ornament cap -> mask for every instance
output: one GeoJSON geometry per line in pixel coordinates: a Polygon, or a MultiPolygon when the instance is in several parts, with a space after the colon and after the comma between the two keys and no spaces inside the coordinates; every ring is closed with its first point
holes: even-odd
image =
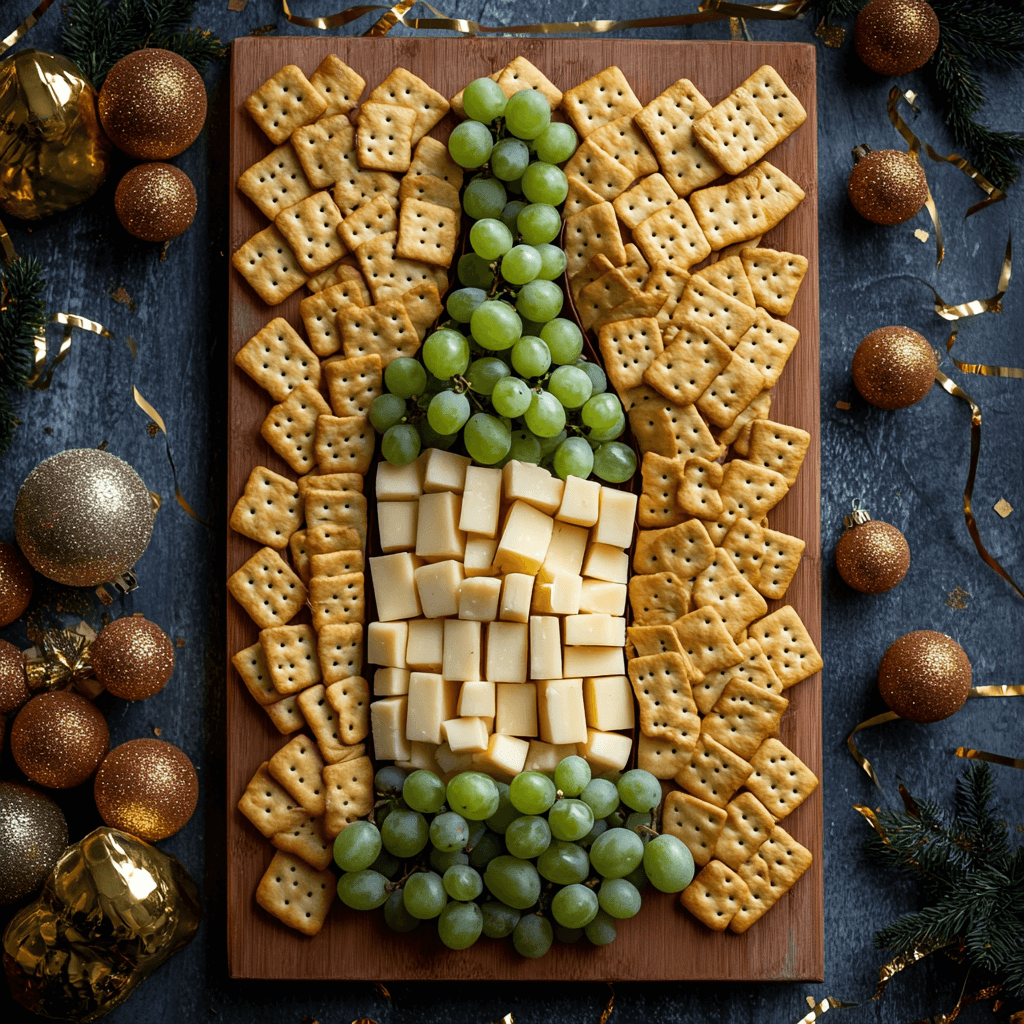
{"type": "Polygon", "coordinates": [[[848,529],[870,522],[872,518],[868,512],[864,509],[854,507],[852,512],[844,517],[844,526],[848,529]]]}

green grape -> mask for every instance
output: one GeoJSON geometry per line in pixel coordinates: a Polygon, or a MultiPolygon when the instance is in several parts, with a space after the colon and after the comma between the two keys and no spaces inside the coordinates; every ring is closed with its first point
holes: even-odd
{"type": "Polygon", "coordinates": [[[510,348],[521,335],[522,323],[518,313],[507,303],[501,300],[489,299],[478,306],[473,312],[470,323],[471,334],[480,346],[491,351],[500,351],[510,348]]]}
{"type": "Polygon", "coordinates": [[[425,818],[419,812],[399,808],[391,811],[380,826],[381,837],[384,848],[397,857],[407,859],[415,856],[426,846],[429,838],[429,829],[425,818]]]}
{"type": "Polygon", "coordinates": [[[600,446],[594,454],[594,474],[604,481],[611,483],[622,483],[631,478],[635,472],[637,467],[636,453],[627,445],[615,442],[608,442],[600,446]]]}
{"type": "Polygon", "coordinates": [[[629,882],[622,878],[612,878],[603,881],[598,890],[598,899],[601,909],[616,919],[624,919],[633,917],[638,913],[641,905],[641,896],[637,889],[629,882]]]}
{"type": "Polygon", "coordinates": [[[551,376],[547,384],[548,389],[566,409],[578,409],[590,398],[592,385],[588,376],[576,366],[562,365],[557,367],[551,376]]]}
{"type": "Polygon", "coordinates": [[[475,869],[467,865],[453,865],[444,872],[442,879],[444,888],[449,897],[454,900],[465,901],[473,900],[483,892],[483,881],[479,872],[475,869]]]}
{"type": "MultiPolygon", "coordinates": [[[[560,365],[573,364],[579,357],[583,347],[583,335],[579,328],[573,321],[563,318],[554,318],[543,325],[540,335],[550,349],[553,363],[560,365]]],[[[575,367],[585,373],[581,367],[575,367]]]]}
{"type": "Polygon", "coordinates": [[[501,214],[499,219],[507,226],[514,236],[518,234],[517,219],[519,213],[528,204],[520,200],[513,200],[506,204],[501,214]]]}
{"type": "Polygon", "coordinates": [[[456,865],[469,865],[469,856],[461,849],[450,851],[442,851],[432,845],[429,854],[429,861],[432,868],[442,875],[449,868],[456,865]]]}
{"type": "Polygon", "coordinates": [[[356,910],[365,911],[375,909],[385,903],[388,896],[386,888],[387,878],[375,871],[365,869],[352,872],[345,872],[339,879],[337,886],[338,896],[346,906],[356,910]]]}
{"type": "Polygon", "coordinates": [[[511,180],[504,183],[508,193],[517,196],[522,196],[521,179],[511,180]]]}
{"type": "Polygon", "coordinates": [[[603,820],[612,828],[621,828],[625,826],[627,816],[625,812],[622,808],[617,808],[603,820]]]}
{"type": "Polygon", "coordinates": [[[541,455],[540,440],[527,431],[513,431],[511,445],[508,455],[509,459],[536,465],[540,463],[541,455]]]}
{"type": "Polygon", "coordinates": [[[470,230],[470,243],[475,253],[488,262],[492,262],[509,251],[513,245],[513,238],[511,230],[499,219],[486,218],[475,222],[470,230]]]}
{"type": "Polygon", "coordinates": [[[593,842],[609,828],[607,821],[601,818],[596,818],[590,832],[583,839],[579,840],[579,845],[588,849],[592,846],[593,842]]]}
{"type": "Polygon", "coordinates": [[[608,428],[616,422],[622,411],[622,407],[616,395],[608,392],[594,395],[583,405],[581,412],[581,418],[584,424],[593,429],[603,430],[608,428]]]}
{"type": "Polygon", "coordinates": [[[476,413],[469,419],[463,430],[463,439],[468,455],[482,465],[493,465],[505,458],[511,446],[511,432],[508,426],[499,419],[486,413],[476,413]]]}
{"type": "Polygon", "coordinates": [[[465,187],[462,198],[463,211],[473,220],[488,218],[499,218],[507,201],[505,186],[495,178],[477,175],[465,187]]]}
{"type": "Polygon", "coordinates": [[[467,118],[486,124],[490,123],[503,114],[507,99],[504,92],[493,79],[483,77],[471,81],[463,90],[463,107],[467,118]]]}
{"type": "Polygon", "coordinates": [[[550,104],[546,97],[539,92],[531,89],[524,89],[517,92],[507,100],[504,115],[507,130],[519,139],[536,139],[550,122],[550,104]]]}
{"type": "Polygon", "coordinates": [[[542,459],[546,458],[554,452],[562,441],[568,436],[567,432],[564,428],[556,434],[550,437],[539,437],[541,449],[542,459]]]}
{"type": "Polygon", "coordinates": [[[394,879],[399,874],[402,862],[388,851],[382,848],[377,857],[370,867],[390,879],[394,879]]]}
{"type": "Polygon", "coordinates": [[[650,884],[642,861],[634,870],[624,877],[626,881],[633,885],[640,893],[650,884]]]}
{"type": "Polygon", "coordinates": [[[405,465],[414,460],[419,454],[421,445],[419,433],[415,427],[409,424],[399,423],[389,428],[383,436],[381,444],[381,452],[385,459],[393,465],[405,465]]]}
{"type": "Polygon", "coordinates": [[[406,403],[405,399],[390,393],[383,393],[375,398],[371,404],[369,415],[370,422],[378,433],[383,433],[402,420],[406,413],[406,403]]]}
{"type": "Polygon", "coordinates": [[[488,863],[484,878],[486,887],[495,898],[509,906],[519,910],[525,909],[537,902],[541,888],[540,877],[534,865],[529,861],[506,855],[495,858],[488,863]]]}
{"type": "Polygon", "coordinates": [[[529,387],[524,381],[517,377],[507,376],[497,382],[494,387],[491,394],[491,400],[495,410],[499,415],[514,418],[521,416],[529,406],[533,393],[529,387]]]}
{"type": "Polygon", "coordinates": [[[559,840],[553,840],[547,849],[540,856],[537,861],[538,872],[545,880],[561,885],[571,884],[585,881],[589,874],[589,862],[587,851],[575,843],[559,840]]]}
{"type": "Polygon", "coordinates": [[[388,897],[384,905],[384,919],[388,928],[397,933],[407,933],[413,931],[421,922],[407,911],[404,904],[404,887],[393,891],[388,897]]]}
{"type": "Polygon", "coordinates": [[[464,375],[471,388],[476,394],[491,395],[497,383],[510,376],[509,366],[502,360],[495,357],[482,357],[473,361],[464,375]]]}
{"type": "Polygon", "coordinates": [[[500,801],[499,791],[494,781],[488,776],[478,772],[461,772],[449,781],[447,789],[447,801],[451,810],[461,815],[468,821],[484,821],[496,811],[500,801]]]}
{"type": "Polygon", "coordinates": [[[582,929],[595,918],[600,908],[597,896],[589,887],[576,883],[564,887],[557,892],[551,901],[551,913],[557,923],[565,927],[582,929]]]}
{"type": "Polygon", "coordinates": [[[456,950],[463,950],[473,945],[480,936],[483,926],[483,917],[480,907],[471,902],[450,902],[443,909],[438,919],[438,936],[446,947],[456,950]]]}
{"type": "Polygon", "coordinates": [[[566,420],[565,411],[559,400],[546,391],[533,391],[530,405],[523,415],[527,427],[536,435],[541,438],[551,437],[557,434],[564,428],[566,420]]]}
{"type": "Polygon", "coordinates": [[[511,803],[508,785],[502,782],[496,782],[499,798],[498,809],[486,820],[485,827],[502,836],[511,822],[520,815],[511,803]]]}
{"type": "Polygon", "coordinates": [[[414,917],[423,920],[436,918],[444,908],[447,902],[447,896],[441,878],[435,871],[417,871],[407,879],[404,889],[404,904],[407,911],[414,917]]]}
{"type": "Polygon", "coordinates": [[[588,436],[588,440],[595,443],[595,447],[603,443],[613,441],[622,434],[625,429],[626,421],[624,413],[620,413],[618,419],[609,427],[603,430],[591,429],[588,436]]]}
{"type": "Polygon", "coordinates": [[[554,934],[556,941],[566,944],[571,944],[577,942],[584,934],[583,929],[579,929],[567,928],[557,924],[554,928],[554,934]]]}
{"type": "Polygon", "coordinates": [[[586,479],[590,476],[593,465],[593,453],[587,441],[580,437],[569,437],[560,444],[554,455],[553,467],[557,475],[564,480],[571,475],[586,479]]]}
{"type": "MultiPolygon", "coordinates": [[[[461,323],[469,323],[473,310],[482,302],[486,300],[487,294],[482,288],[474,287],[465,287],[453,291],[449,294],[446,305],[446,310],[452,319],[461,323]]],[[[387,372],[399,360],[395,360],[389,364],[385,373],[386,378],[387,372]]]]}
{"type": "Polygon", "coordinates": [[[617,783],[617,787],[622,803],[636,811],[650,811],[660,803],[662,796],[661,785],[655,776],[643,769],[633,769],[624,773],[617,783]]]}
{"type": "Polygon", "coordinates": [[[520,919],[520,912],[498,901],[487,901],[481,905],[483,920],[483,934],[490,938],[505,938],[512,934],[520,919]]]}
{"type": "MultiPolygon", "coordinates": [[[[592,395],[598,395],[606,392],[607,388],[607,377],[602,367],[595,363],[582,359],[577,359],[575,365],[589,376],[592,384],[592,395]]],[[[581,340],[581,351],[582,349],[582,338],[581,340]]]]}
{"type": "Polygon", "coordinates": [[[511,782],[509,796],[514,807],[525,815],[540,815],[549,809],[556,800],[556,787],[551,779],[537,771],[525,771],[518,774],[511,782]]]}
{"type": "Polygon", "coordinates": [[[580,798],[591,807],[595,818],[605,818],[612,813],[618,806],[620,801],[615,785],[604,778],[592,779],[585,788],[580,798]]]}
{"type": "Polygon", "coordinates": [[[682,891],[692,881],[694,873],[694,861],[689,849],[675,836],[664,834],[656,837],[649,842],[644,850],[643,863],[646,874],[652,885],[662,892],[671,893],[682,891]]]}
{"type": "Polygon", "coordinates": [[[435,773],[425,770],[415,770],[407,777],[403,786],[402,797],[410,809],[426,814],[436,814],[445,802],[446,788],[444,783],[435,773]]]}
{"type": "Polygon", "coordinates": [[[431,374],[443,381],[455,375],[464,373],[469,364],[470,352],[468,341],[464,335],[452,329],[442,328],[427,336],[422,347],[422,355],[424,364],[431,374]]]}
{"type": "Polygon", "coordinates": [[[584,932],[589,941],[596,946],[604,946],[610,944],[616,937],[617,931],[615,920],[606,912],[600,910],[594,919],[585,927],[584,932]]]}
{"type": "Polygon", "coordinates": [[[561,216],[556,208],[548,204],[532,203],[522,210],[517,219],[517,226],[524,242],[533,245],[553,242],[558,236],[561,230],[561,216]]]}
{"type": "Polygon", "coordinates": [[[516,301],[516,308],[522,317],[544,324],[555,318],[562,309],[564,298],[561,288],[552,281],[532,280],[524,285],[519,292],[516,301]]]}
{"type": "Polygon", "coordinates": [[[427,376],[423,365],[415,359],[408,357],[398,357],[390,362],[387,366],[384,373],[384,383],[392,394],[404,399],[423,394],[427,384],[427,376]]]}
{"type": "Polygon", "coordinates": [[[387,796],[396,796],[400,794],[404,785],[406,773],[394,765],[386,765],[377,770],[374,777],[374,789],[377,794],[387,796]]]}
{"type": "Polygon", "coordinates": [[[493,832],[486,832],[469,851],[469,863],[478,870],[483,870],[491,860],[505,852],[501,837],[493,832]]]}
{"type": "Polygon", "coordinates": [[[518,286],[523,285],[534,280],[542,269],[542,262],[540,254],[530,245],[516,245],[504,254],[501,263],[501,274],[509,283],[518,286]]]}
{"type": "Polygon", "coordinates": [[[551,362],[550,354],[544,342],[537,337],[527,336],[519,339],[511,349],[511,359],[513,368],[524,378],[540,376],[546,372],[550,366],[551,362]]]}
{"type": "Polygon", "coordinates": [[[444,435],[439,433],[431,427],[425,418],[418,421],[417,426],[422,443],[423,449],[436,448],[449,450],[458,439],[459,434],[452,434],[444,435]]]}
{"type": "Polygon", "coordinates": [[[654,812],[648,811],[638,812],[634,811],[627,816],[623,827],[638,835],[645,846],[651,837],[651,831],[656,825],[654,812]]]}
{"type": "Polygon", "coordinates": [[[469,828],[467,822],[463,816],[453,811],[449,811],[435,815],[429,826],[429,840],[435,848],[444,852],[452,852],[465,849],[469,840],[469,828]]]}
{"type": "Polygon", "coordinates": [[[490,130],[486,126],[475,120],[467,120],[456,126],[449,137],[448,150],[453,160],[460,166],[466,168],[477,168],[486,163],[491,153],[494,143],[490,130]]]}
{"type": "Polygon", "coordinates": [[[491,153],[489,165],[492,172],[498,179],[505,181],[514,181],[520,179],[524,174],[530,162],[530,156],[526,144],[518,138],[505,138],[496,143],[491,153]]]}
{"type": "Polygon", "coordinates": [[[380,833],[377,827],[368,821],[356,821],[339,833],[334,843],[334,860],[338,867],[347,872],[357,872],[372,866],[382,850],[382,843],[380,833]]]}
{"type": "Polygon", "coordinates": [[[521,174],[523,193],[531,204],[546,204],[552,206],[559,206],[566,199],[568,184],[565,173],[559,168],[550,163],[538,160],[529,164],[521,174]]]}
{"type": "Polygon", "coordinates": [[[561,760],[556,767],[554,773],[554,783],[563,796],[572,797],[579,797],[591,780],[591,768],[585,760],[577,755],[570,755],[561,760]]]}
{"type": "Polygon", "coordinates": [[[442,391],[435,395],[431,400],[427,410],[427,419],[431,427],[439,433],[446,434],[454,433],[462,427],[470,416],[471,408],[469,400],[465,394],[460,394],[453,391],[442,391]]]}
{"type": "Polygon", "coordinates": [[[541,269],[537,279],[553,281],[565,271],[567,260],[565,252],[557,246],[544,242],[534,246],[541,256],[541,269]]]}
{"type": "Polygon", "coordinates": [[[594,823],[594,816],[590,806],[580,799],[566,798],[557,801],[548,814],[548,822],[553,836],[559,840],[575,842],[588,834],[594,823]]]}
{"type": "Polygon", "coordinates": [[[505,832],[505,842],[507,850],[512,856],[527,860],[539,857],[551,843],[551,831],[545,818],[539,815],[524,815],[512,821],[505,832]]]}
{"type": "Polygon", "coordinates": [[[559,164],[569,160],[576,151],[577,141],[577,135],[571,126],[563,122],[551,122],[535,139],[537,158],[550,164],[559,164]]]}
{"type": "MultiPolygon", "coordinates": [[[[484,260],[475,253],[469,252],[460,257],[457,266],[458,277],[462,284],[484,292],[485,296],[494,283],[495,274],[489,262],[484,260]]],[[[471,317],[472,310],[468,313],[471,317]]]]}
{"type": "Polygon", "coordinates": [[[530,914],[520,919],[512,935],[514,947],[519,954],[527,958],[538,959],[544,956],[550,949],[553,939],[553,931],[551,923],[544,917],[534,914],[530,914]]]}
{"type": "Polygon", "coordinates": [[[624,828],[615,827],[609,829],[596,839],[591,847],[589,857],[595,871],[605,878],[618,878],[626,876],[640,864],[644,855],[644,844],[636,833],[624,828]]]}
{"type": "Polygon", "coordinates": [[[540,337],[540,335],[543,324],[521,317],[523,328],[522,332],[524,336],[540,337]]]}

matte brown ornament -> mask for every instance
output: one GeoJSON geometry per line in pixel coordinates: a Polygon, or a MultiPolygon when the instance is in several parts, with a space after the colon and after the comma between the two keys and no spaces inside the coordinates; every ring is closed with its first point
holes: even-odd
{"type": "Polygon", "coordinates": [[[925,173],[919,163],[903,150],[870,150],[858,158],[849,176],[848,193],[851,203],[860,215],[872,222],[881,225],[893,225],[905,222],[916,215],[926,203],[928,196],[928,185],[925,173]]]}
{"type": "Polygon", "coordinates": [[[102,629],[91,648],[91,659],[94,672],[97,678],[113,696],[128,700],[139,700],[152,696],[162,690],[171,676],[174,666],[173,647],[168,637],[159,626],[138,615],[114,620],[102,629]]]}
{"type": "Polygon", "coordinates": [[[161,242],[175,238],[191,226],[197,207],[197,198],[193,184],[186,174],[168,163],[154,162],[141,164],[128,171],[118,185],[114,198],[115,212],[123,227],[131,234],[146,241],[161,242]]]}
{"type": "Polygon", "coordinates": [[[33,583],[31,569],[27,561],[17,548],[7,543],[0,543],[0,626],[7,626],[22,615],[30,602],[33,590],[33,583]]]}
{"type": "Polygon", "coordinates": [[[98,103],[99,116],[104,128],[113,144],[133,158],[144,160],[165,160],[181,153],[193,143],[203,129],[207,110],[207,98],[202,78],[187,60],[169,51],[157,48],[148,48],[135,51],[122,58],[109,72],[100,91],[98,103]]]}
{"type": "Polygon", "coordinates": [[[27,702],[31,696],[25,672],[25,661],[22,651],[9,642],[0,640],[0,715],[17,709],[27,702]]]}
{"type": "Polygon", "coordinates": [[[89,700],[69,690],[35,695],[19,712],[11,729],[10,744],[15,761],[21,771],[32,781],[49,788],[64,789],[80,785],[92,776],[109,749],[109,731],[103,715],[89,700]]]}
{"type": "Polygon", "coordinates": [[[859,13],[854,26],[854,44],[857,54],[868,67],[881,74],[895,76],[905,74],[924,65],[935,52],[939,39],[939,23],[934,11],[925,0],[872,0],[859,13]]]}
{"type": "Polygon", "coordinates": [[[921,401],[931,388],[938,365],[935,354],[929,343],[920,333],[904,326],[888,326],[873,331],[862,340],[853,357],[852,376],[858,391],[871,404],[884,409],[904,408],[921,401]]]}
{"type": "Polygon", "coordinates": [[[910,567],[910,549],[904,536],[896,527],[884,522],[872,520],[869,514],[861,509],[855,509],[853,513],[845,517],[846,530],[840,538],[835,550],[835,562],[840,575],[847,584],[857,591],[875,594],[889,591],[902,581],[910,567]]]}
{"type": "Polygon", "coordinates": [[[68,844],[68,828],[61,810],[50,797],[29,786],[12,782],[0,782],[0,905],[14,903],[39,889],[68,844]]]}
{"type": "Polygon", "coordinates": [[[954,714],[966,701],[971,687],[972,671],[969,659],[959,644],[943,633],[925,630],[906,634],[895,641],[888,649],[883,657],[878,670],[878,683],[881,696],[891,710],[903,718],[920,723],[929,723],[942,720],[954,714]]]}
{"type": "Polygon", "coordinates": [[[194,812],[198,798],[198,781],[194,768],[186,755],[174,745],[159,740],[139,739],[127,742],[111,751],[97,771],[94,787],[96,805],[105,823],[149,841],[156,841],[174,834],[186,824],[194,812]]]}

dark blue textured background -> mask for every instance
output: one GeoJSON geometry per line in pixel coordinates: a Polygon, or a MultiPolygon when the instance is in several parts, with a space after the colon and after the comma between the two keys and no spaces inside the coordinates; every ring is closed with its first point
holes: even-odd
{"type": "MultiPolygon", "coordinates": [[[[993,294],[1008,229],[1024,239],[1020,185],[1006,202],[965,222],[963,212],[979,197],[974,185],[949,166],[926,165],[944,222],[948,256],[936,277],[933,245],[916,240],[914,228],[932,229],[925,214],[898,228],[876,228],[854,215],[844,194],[852,146],[903,147],[885,116],[888,81],[865,70],[847,42],[838,52],[819,45],[819,178],[821,257],[822,503],[824,582],[825,983],[784,985],[640,984],[618,986],[614,1021],[790,1024],[807,1012],[804,997],[833,995],[864,1004],[840,1015],[849,1024],[911,1021],[952,1007],[965,974],[937,956],[903,973],[878,1004],[869,1001],[883,953],[872,949],[873,928],[916,906],[913,887],[870,866],[862,852],[866,826],[850,806],[879,799],[844,747],[851,726],[883,709],[875,684],[877,662],[893,638],[914,628],[947,631],[967,649],[978,683],[1021,682],[1024,603],[977,558],[962,519],[962,488],[968,467],[969,410],[936,388],[920,405],[896,413],[873,409],[858,398],[849,376],[851,353],[869,330],[895,322],[913,326],[941,348],[948,333],[919,278],[935,283],[948,302],[993,294]],[[913,558],[909,576],[893,593],[871,597],[851,592],[832,569],[831,553],[853,498],[906,533],[913,558]]],[[[603,985],[393,985],[391,1008],[366,984],[275,984],[227,980],[224,920],[224,521],[227,233],[227,61],[206,72],[211,107],[206,131],[189,151],[173,161],[194,180],[200,199],[195,225],[166,252],[128,237],[113,214],[113,191],[128,163],[121,158],[104,189],[86,205],[40,224],[8,224],[19,252],[40,257],[46,267],[48,307],[97,318],[116,334],[112,342],[80,332],[50,391],[21,398],[18,439],[0,464],[0,539],[14,539],[10,515],[19,483],[38,461],[61,450],[108,442],[164,499],[151,545],[138,565],[142,586],[108,613],[143,612],[178,642],[175,675],[162,694],[136,705],[104,699],[113,744],[160,732],[190,755],[200,775],[200,805],[190,825],[161,845],[182,860],[203,888],[206,918],[197,938],[108,1018],[112,1021],[296,1024],[307,1017],[334,1024],[367,1015],[387,1024],[482,1024],[513,1010],[519,1024],[552,1020],[597,1024],[608,994],[603,985]],[[147,434],[147,417],[131,401],[134,383],[166,419],[183,492],[212,531],[186,516],[175,503],[164,437],[147,434]],[[139,344],[135,361],[124,343],[129,335],[139,344]]],[[[947,801],[962,763],[951,755],[959,744],[1020,756],[1024,702],[975,700],[949,721],[928,727],[896,722],[864,735],[863,750],[874,760],[892,797],[899,776],[920,796],[947,801]]],[[[1024,382],[963,376],[945,360],[942,368],[976,397],[984,412],[984,438],[974,508],[988,549],[1020,580],[1024,577],[1024,382]],[[1002,521],[991,508],[1003,496],[1020,511],[1002,521]]],[[[464,2],[445,12],[494,24],[683,13],[697,3],[614,0],[464,2]]],[[[985,315],[964,324],[956,353],[969,362],[1023,364],[1024,283],[1017,281],[1006,296],[1003,315],[985,315]]],[[[243,13],[228,11],[227,0],[200,0],[195,21],[225,41],[271,24],[279,35],[308,32],[288,27],[277,0],[251,0],[243,13]]],[[[91,596],[40,583],[32,618],[101,621],[105,611],[91,596]]],[[[1020,74],[987,78],[991,99],[982,116],[995,127],[1021,130],[1024,84],[1020,74]]],[[[913,126],[941,152],[953,149],[922,78],[911,74],[900,84],[921,91],[925,110],[913,126]]],[[[60,797],[76,839],[98,823],[89,785],[60,797]]],[[[1024,821],[1024,776],[996,767],[999,798],[1010,825],[1024,821]]],[[[754,38],[811,41],[811,23],[748,23],[754,38]]],[[[61,13],[57,4],[21,45],[60,50],[61,13]]],[[[728,38],[724,23],[639,33],[652,38],[728,38]]],[[[9,32],[38,0],[5,0],[0,5],[0,33],[9,32]]],[[[327,14],[344,3],[294,0],[297,15],[327,14]]],[[[33,1020],[2,993],[0,1018],[33,1020]]],[[[979,1005],[960,1015],[965,1024],[994,1018],[979,1005]]],[[[26,625],[18,623],[2,635],[23,644],[26,625]]],[[[0,776],[19,777],[6,752],[0,776]]]]}

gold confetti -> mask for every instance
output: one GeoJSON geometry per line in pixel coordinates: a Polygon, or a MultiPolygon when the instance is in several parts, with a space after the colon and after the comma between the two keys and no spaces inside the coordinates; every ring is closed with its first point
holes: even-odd
{"type": "Polygon", "coordinates": [[[839,48],[845,40],[846,31],[844,27],[836,25],[828,25],[823,17],[815,30],[815,35],[823,40],[825,45],[831,48],[839,48]]]}
{"type": "Polygon", "coordinates": [[[930,236],[929,232],[923,229],[919,228],[914,231],[915,236],[920,242],[925,243],[929,240],[930,236]]]}
{"type": "Polygon", "coordinates": [[[240,12],[244,11],[249,0],[228,0],[227,8],[229,11],[240,12]]]}
{"type": "Polygon", "coordinates": [[[836,408],[842,410],[846,411],[850,410],[852,404],[848,401],[836,401],[836,408]]]}
{"type": "Polygon", "coordinates": [[[994,509],[1001,518],[1007,518],[1014,510],[1011,504],[1004,498],[1001,498],[993,507],[994,509]]]}
{"type": "Polygon", "coordinates": [[[259,26],[250,31],[249,36],[264,36],[275,33],[278,27],[274,24],[266,24],[268,25],[259,26]]]}
{"type": "Polygon", "coordinates": [[[963,610],[967,608],[967,603],[966,598],[972,595],[957,584],[954,590],[947,595],[946,604],[951,608],[958,610],[963,610]]]}
{"type": "Polygon", "coordinates": [[[123,286],[119,286],[109,291],[107,295],[117,302],[126,305],[131,312],[135,312],[137,309],[136,303],[127,291],[123,286]]]}

